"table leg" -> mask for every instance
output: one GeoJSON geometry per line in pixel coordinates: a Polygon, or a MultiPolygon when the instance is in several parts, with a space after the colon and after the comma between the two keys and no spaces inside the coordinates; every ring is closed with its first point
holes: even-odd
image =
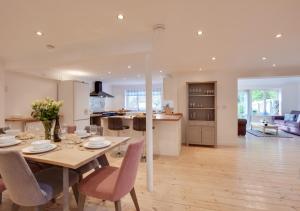
{"type": "Polygon", "coordinates": [[[109,166],[109,163],[107,158],[105,154],[101,155],[98,159],[98,161],[101,166],[101,167],[108,166],[109,166]]]}
{"type": "Polygon", "coordinates": [[[65,167],[63,167],[63,211],[69,211],[69,169],[65,167]]]}

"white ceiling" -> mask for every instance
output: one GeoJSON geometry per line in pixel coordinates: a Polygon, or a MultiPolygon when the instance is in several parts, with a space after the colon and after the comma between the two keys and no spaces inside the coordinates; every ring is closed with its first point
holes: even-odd
{"type": "Polygon", "coordinates": [[[206,71],[252,71],[274,69],[295,70],[300,67],[300,23],[300,0],[228,0],[224,1],[216,0],[122,0],[90,0],[86,1],[78,0],[28,0],[24,1],[12,0],[0,0],[0,59],[4,61],[7,69],[58,78],[78,77],[82,78],[112,80],[142,80],[137,76],[143,73],[145,66],[145,55],[150,52],[152,56],[152,69],[157,79],[167,73],[183,71],[197,71],[200,67],[206,71]],[[152,26],[159,23],[165,24],[166,30],[157,36],[153,36],[152,26]],[[48,44],[55,45],[56,49],[50,50],[44,46],[48,44]],[[124,20],[120,21],[116,18],[119,13],[124,14],[124,20]],[[45,34],[40,37],[35,35],[35,31],[41,31],[45,34]],[[273,37],[278,33],[282,33],[283,37],[279,39],[273,37]],[[203,31],[201,38],[196,34],[199,29],[203,31]],[[260,60],[263,56],[267,57],[266,61],[260,60]],[[214,61],[210,60],[213,56],[218,58],[214,61]],[[276,67],[271,67],[274,62],[276,67]],[[159,70],[165,71],[160,74],[159,70]],[[129,64],[132,68],[128,69],[129,64]]]}

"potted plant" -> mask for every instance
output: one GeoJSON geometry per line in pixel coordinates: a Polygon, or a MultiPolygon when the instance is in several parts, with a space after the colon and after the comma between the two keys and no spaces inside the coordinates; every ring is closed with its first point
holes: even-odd
{"type": "Polygon", "coordinates": [[[36,101],[32,103],[32,107],[33,111],[32,110],[31,116],[35,119],[40,120],[43,124],[45,131],[45,139],[47,140],[51,140],[51,131],[53,124],[54,120],[58,119],[59,113],[59,111],[62,105],[62,101],[56,101],[50,98],[46,98],[42,100],[36,100],[36,101]]]}

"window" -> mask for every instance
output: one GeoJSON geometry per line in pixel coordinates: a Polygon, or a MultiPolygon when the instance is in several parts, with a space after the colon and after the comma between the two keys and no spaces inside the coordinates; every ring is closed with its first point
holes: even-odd
{"type": "Polygon", "coordinates": [[[247,119],[248,115],[248,93],[250,92],[242,90],[244,91],[239,91],[238,94],[238,118],[240,118],[247,119]]]}
{"type": "MultiPolygon", "coordinates": [[[[145,89],[129,89],[125,91],[125,108],[129,110],[140,111],[145,111],[146,109],[146,94],[145,89]]],[[[160,88],[154,88],[152,92],[152,102],[153,110],[161,110],[162,106],[162,93],[160,88]]]]}
{"type": "Polygon", "coordinates": [[[254,116],[259,115],[263,116],[274,115],[278,115],[280,114],[281,104],[281,94],[280,89],[254,89],[250,90],[239,90],[238,95],[238,117],[241,118],[250,118],[250,116],[254,116]]]}
{"type": "Polygon", "coordinates": [[[280,102],[279,98],[280,92],[278,89],[271,89],[267,90],[259,89],[255,89],[250,91],[251,95],[252,107],[252,115],[278,115],[280,112],[280,102]]]}

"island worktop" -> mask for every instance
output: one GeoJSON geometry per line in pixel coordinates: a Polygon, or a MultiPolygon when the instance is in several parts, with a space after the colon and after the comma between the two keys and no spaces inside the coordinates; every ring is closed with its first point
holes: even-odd
{"type": "MultiPolygon", "coordinates": [[[[153,146],[154,154],[163,155],[176,156],[180,156],[182,137],[182,130],[181,132],[182,124],[182,114],[175,114],[170,115],[164,114],[153,114],[153,127],[154,125],[153,134],[153,146]]],[[[131,140],[135,140],[144,136],[145,136],[145,133],[138,131],[133,130],[133,117],[136,115],[130,115],[129,114],[122,116],[117,116],[123,119],[123,125],[129,127],[129,129],[125,129],[118,132],[119,131],[108,130],[108,117],[101,118],[101,124],[103,127],[103,134],[106,136],[118,136],[116,135],[131,137],[131,140]]]]}
{"type": "MultiPolygon", "coordinates": [[[[182,114],[153,114],[153,120],[158,121],[178,121],[182,118],[182,114]]],[[[130,115],[126,114],[128,115],[116,116],[113,117],[119,117],[121,118],[130,120],[137,115],[130,115]]],[[[110,118],[108,117],[102,117],[105,118],[110,118]]]]}

